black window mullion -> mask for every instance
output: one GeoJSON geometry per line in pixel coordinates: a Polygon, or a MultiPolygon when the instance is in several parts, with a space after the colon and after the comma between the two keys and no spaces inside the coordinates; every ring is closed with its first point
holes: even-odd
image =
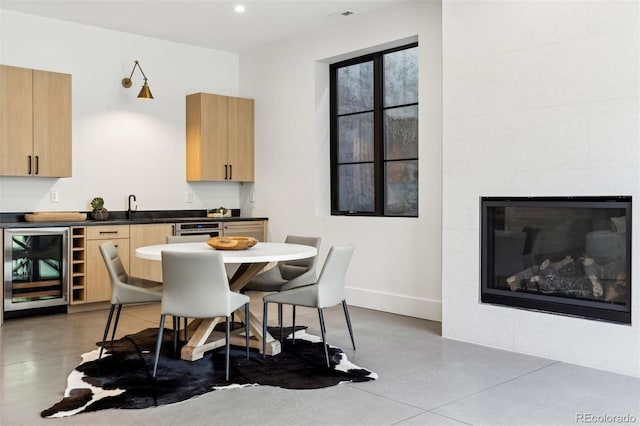
{"type": "Polygon", "coordinates": [[[337,67],[333,66],[330,69],[330,159],[331,165],[330,170],[331,190],[331,214],[339,214],[338,205],[339,194],[338,191],[338,147],[337,124],[338,120],[337,113],[338,109],[337,82],[337,67]]]}
{"type": "Polygon", "coordinates": [[[416,102],[411,103],[388,106],[390,107],[384,107],[384,110],[390,110],[407,107],[411,106],[415,106],[420,105],[416,102]]]}
{"type": "Polygon", "coordinates": [[[375,215],[383,215],[384,191],[384,184],[383,139],[383,130],[382,119],[383,110],[382,106],[383,100],[382,55],[377,55],[374,59],[374,158],[375,178],[374,182],[375,194],[375,215]]]}

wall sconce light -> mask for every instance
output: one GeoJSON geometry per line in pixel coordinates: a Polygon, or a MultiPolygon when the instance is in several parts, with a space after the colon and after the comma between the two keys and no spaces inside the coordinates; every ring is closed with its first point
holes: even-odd
{"type": "Polygon", "coordinates": [[[147,82],[147,78],[139,64],[138,60],[135,60],[133,68],[129,77],[122,78],[122,86],[126,88],[130,88],[132,86],[132,82],[131,78],[137,66],[144,78],[144,83],[137,97],[140,98],[153,99],[153,95],[151,93],[147,82]]]}

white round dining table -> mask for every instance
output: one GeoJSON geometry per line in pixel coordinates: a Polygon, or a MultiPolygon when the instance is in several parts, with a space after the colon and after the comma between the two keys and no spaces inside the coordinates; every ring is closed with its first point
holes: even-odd
{"type": "MultiPolygon", "coordinates": [[[[191,242],[189,243],[178,243],[143,246],[136,249],[135,253],[138,258],[158,261],[162,261],[162,251],[177,251],[190,253],[207,252],[216,252],[221,253],[224,264],[239,264],[238,268],[229,280],[230,289],[234,291],[240,291],[245,285],[271,262],[295,260],[309,258],[317,255],[317,248],[305,245],[285,243],[267,242],[259,242],[254,246],[244,250],[216,250],[205,242],[191,242]]],[[[224,318],[211,318],[209,319],[194,319],[189,325],[189,333],[191,337],[181,350],[181,358],[192,361],[202,358],[205,352],[223,345],[225,340],[213,329],[224,318]]],[[[244,310],[236,311],[237,316],[249,323],[251,336],[250,345],[262,352],[262,340],[266,341],[267,355],[275,355],[281,351],[280,342],[272,337],[269,333],[263,337],[262,315],[257,316],[251,313],[248,319],[244,319],[244,310]]],[[[234,332],[231,338],[231,343],[245,344],[245,337],[239,333],[234,332]]]]}
{"type": "Polygon", "coordinates": [[[150,260],[161,260],[161,252],[164,250],[187,252],[194,252],[211,251],[221,253],[224,263],[253,263],[272,262],[303,259],[317,255],[317,248],[310,246],[297,244],[270,242],[259,242],[254,246],[244,250],[221,250],[215,249],[204,242],[193,242],[189,243],[165,244],[138,247],[135,252],[137,257],[150,260]]]}

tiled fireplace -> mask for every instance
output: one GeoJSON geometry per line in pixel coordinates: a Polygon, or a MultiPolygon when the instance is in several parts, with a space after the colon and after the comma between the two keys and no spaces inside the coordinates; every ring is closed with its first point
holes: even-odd
{"type": "MultiPolygon", "coordinates": [[[[512,291],[505,279],[532,266],[542,267],[544,251],[549,250],[549,263],[572,256],[576,268],[585,267],[580,259],[592,245],[601,235],[616,247],[617,223],[603,219],[594,227],[576,232],[582,242],[563,255],[550,246],[539,254],[531,252],[530,264],[501,265],[509,269],[500,272],[504,285],[486,281],[486,286],[497,293],[490,297],[508,296],[520,303],[525,298],[540,303],[560,301],[574,309],[598,308],[590,312],[550,313],[550,306],[504,307],[504,300],[482,301],[481,222],[480,197],[532,197],[599,196],[598,202],[615,195],[640,196],[640,91],[639,66],[640,2],[610,0],[605,2],[580,1],[562,2],[519,1],[509,2],[443,1],[443,23],[442,288],[442,333],[444,337],[614,372],[640,377],[640,293],[638,283],[640,235],[636,232],[640,217],[637,207],[626,219],[635,229],[626,229],[624,238],[631,240],[632,251],[626,253],[627,266],[633,275],[625,277],[629,292],[621,299],[605,292],[580,297],[535,283],[542,279],[519,279],[512,291]],[[594,312],[614,315],[612,319],[592,320],[594,312]]],[[[525,231],[525,245],[533,242],[534,230],[525,231]]],[[[624,216],[616,211],[611,218],[624,216]]],[[[608,283],[616,284],[615,274],[608,283]]]]}
{"type": "Polygon", "coordinates": [[[631,323],[631,197],[499,197],[484,197],[481,201],[482,230],[481,235],[482,276],[481,283],[481,302],[496,304],[621,323],[631,323]]]}

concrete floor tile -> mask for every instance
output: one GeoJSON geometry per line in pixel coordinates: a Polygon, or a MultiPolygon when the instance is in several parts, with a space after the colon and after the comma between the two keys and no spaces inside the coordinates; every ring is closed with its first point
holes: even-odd
{"type": "Polygon", "coordinates": [[[640,380],[630,377],[559,362],[547,367],[530,373],[436,409],[435,413],[447,416],[475,425],[524,425],[556,425],[632,423],[640,423],[640,380]],[[598,416],[614,418],[618,415],[622,418],[635,419],[635,421],[598,421],[598,416]]]}
{"type": "MultiPolygon", "coordinates": [[[[440,324],[428,321],[354,307],[350,308],[357,349],[353,351],[341,307],[326,309],[327,339],[330,344],[342,347],[351,361],[378,374],[380,379],[372,382],[345,384],[325,389],[298,391],[262,386],[235,390],[217,391],[170,406],[139,410],[107,410],[59,419],[40,419],[39,413],[61,399],[68,375],[80,361],[80,354],[94,349],[102,337],[108,310],[7,320],[0,330],[0,425],[161,425],[324,425],[435,425],[452,426],[462,424],[483,425],[576,424],[576,413],[621,415],[628,414],[640,419],[640,379],[634,378],[445,339],[440,336],[440,324]]],[[[157,326],[159,304],[123,308],[116,337],[157,326]]],[[[317,310],[298,308],[296,324],[309,326],[309,333],[319,334],[317,310]]],[[[256,315],[262,315],[261,293],[253,293],[251,308],[256,315]]],[[[269,313],[270,325],[277,323],[276,306],[271,304],[269,313]]],[[[291,325],[291,307],[285,307],[284,324],[291,325]]]]}

